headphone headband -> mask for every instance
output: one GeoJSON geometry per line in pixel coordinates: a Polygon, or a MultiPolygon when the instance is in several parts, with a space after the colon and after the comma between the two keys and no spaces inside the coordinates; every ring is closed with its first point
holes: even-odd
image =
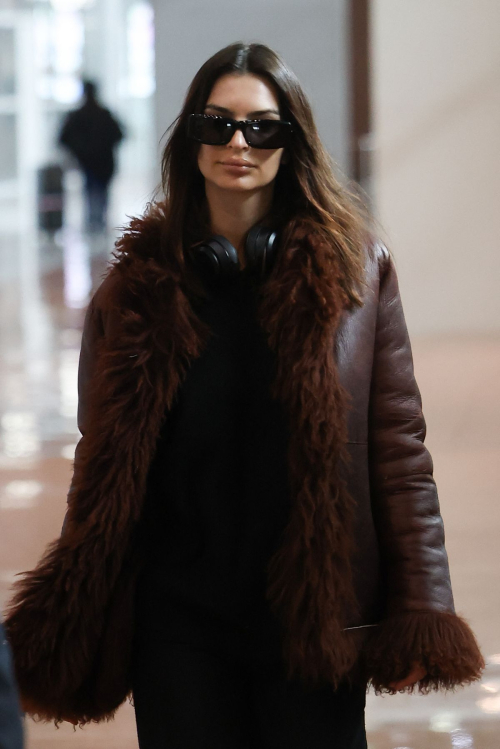
{"type": "MultiPolygon", "coordinates": [[[[193,247],[189,251],[189,257],[202,274],[212,279],[233,276],[241,270],[237,251],[223,235],[214,235],[204,242],[193,247]]],[[[274,261],[278,244],[277,232],[262,225],[255,225],[248,233],[245,243],[245,254],[248,268],[252,271],[257,272],[263,277],[268,273],[274,261]]]]}

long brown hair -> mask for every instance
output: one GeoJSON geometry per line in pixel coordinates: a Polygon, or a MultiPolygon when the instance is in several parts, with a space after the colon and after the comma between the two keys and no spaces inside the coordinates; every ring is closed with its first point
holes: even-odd
{"type": "Polygon", "coordinates": [[[263,44],[246,44],[239,42],[222,49],[205,62],[193,79],[178,117],[169,129],[170,134],[162,156],[162,186],[165,197],[164,243],[182,266],[184,249],[205,237],[209,229],[204,190],[204,180],[197,166],[198,145],[187,138],[187,118],[192,113],[203,113],[208,98],[217,80],[225,74],[254,74],[268,81],[278,96],[281,117],[293,124],[292,144],[288,149],[288,158],[278,172],[274,191],[273,222],[279,227],[283,244],[291,241],[299,224],[307,224],[309,229],[332,248],[341,269],[342,285],[351,303],[360,304],[359,290],[362,280],[368,232],[368,217],[358,196],[340,183],[334,175],[330,158],[320,140],[308,100],[296,76],[275,52],[263,44]]]}

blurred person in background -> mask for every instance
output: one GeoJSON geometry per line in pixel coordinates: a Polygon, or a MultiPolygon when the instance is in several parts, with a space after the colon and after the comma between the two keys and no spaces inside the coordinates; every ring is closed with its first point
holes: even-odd
{"type": "Polygon", "coordinates": [[[24,745],[23,738],[23,731],[17,691],[12,674],[10,649],[4,635],[3,625],[0,622],[0,749],[22,749],[24,745]]]}
{"type": "Polygon", "coordinates": [[[110,183],[115,172],[115,149],[124,136],[123,128],[109,110],[103,107],[98,101],[96,84],[90,81],[83,81],[84,101],[81,107],[68,113],[59,134],[59,143],[68,149],[78,162],[84,177],[85,203],[85,217],[86,229],[91,232],[97,232],[105,230],[107,226],[107,214],[110,183]]]}
{"type": "Polygon", "coordinates": [[[355,197],[338,181],[319,138],[306,95],[288,65],[265,45],[236,43],[218,52],[198,70],[170,134],[162,159],[163,196],[132,222],[118,243],[115,262],[88,307],[82,342],[79,376],[79,440],[64,530],[37,566],[18,584],[7,621],[24,707],[35,716],[81,723],[109,718],[132,690],[140,749],[367,749],[364,716],[366,684],[381,692],[446,689],[478,679],[485,664],[470,628],[455,612],[431,458],[424,445],[425,428],[394,266],[388,252],[374,240],[372,223],[355,197]]]}

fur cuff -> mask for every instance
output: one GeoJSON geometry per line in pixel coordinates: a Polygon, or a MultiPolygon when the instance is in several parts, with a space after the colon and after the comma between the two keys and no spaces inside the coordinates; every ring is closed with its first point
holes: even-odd
{"type": "Polygon", "coordinates": [[[394,694],[396,690],[389,684],[403,679],[408,675],[415,663],[422,664],[428,674],[418,683],[401,691],[427,693],[434,690],[450,689],[467,684],[479,679],[485,663],[473,633],[466,622],[455,614],[431,612],[411,612],[392,617],[382,622],[374,631],[366,646],[364,661],[367,679],[378,694],[385,692],[394,694]]]}

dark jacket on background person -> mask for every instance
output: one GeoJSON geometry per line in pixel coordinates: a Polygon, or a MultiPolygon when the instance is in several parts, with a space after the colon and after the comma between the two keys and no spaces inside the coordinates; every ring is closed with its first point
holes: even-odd
{"type": "Polygon", "coordinates": [[[10,650],[9,646],[4,637],[3,625],[0,623],[0,749],[23,749],[24,744],[22,723],[17,691],[13,677],[10,650]]]}
{"type": "MultiPolygon", "coordinates": [[[[349,309],[335,253],[303,224],[298,226],[293,241],[282,248],[273,271],[260,290],[259,319],[277,363],[273,394],[283,405],[289,425],[289,471],[292,503],[288,525],[269,567],[268,599],[283,625],[283,654],[290,670],[313,682],[327,680],[335,684],[357,671],[378,690],[391,690],[390,683],[407,675],[414,662],[421,662],[428,672],[418,689],[450,688],[479,678],[484,663],[471,630],[454,612],[442,523],[429,454],[424,446],[425,427],[394,267],[387,251],[376,245],[367,252],[363,306],[349,309]]],[[[210,331],[196,316],[185,282],[184,269],[162,249],[163,211],[158,205],[144,219],[135,219],[118,244],[117,260],[91,302],[86,316],[79,372],[79,424],[83,436],[77,449],[65,531],[37,566],[18,585],[7,622],[20,689],[29,711],[48,719],[100,720],[110,716],[130,691],[130,656],[134,622],[134,588],[143,561],[139,529],[150,466],[164,420],[192,362],[210,345],[210,331]]]]}
{"type": "Polygon", "coordinates": [[[80,108],[68,113],[59,136],[59,142],[71,152],[84,172],[89,172],[102,183],[107,184],[111,179],[115,170],[114,148],[124,137],[121,126],[108,110],[100,105],[95,99],[91,98],[83,104],[80,108]]]}

